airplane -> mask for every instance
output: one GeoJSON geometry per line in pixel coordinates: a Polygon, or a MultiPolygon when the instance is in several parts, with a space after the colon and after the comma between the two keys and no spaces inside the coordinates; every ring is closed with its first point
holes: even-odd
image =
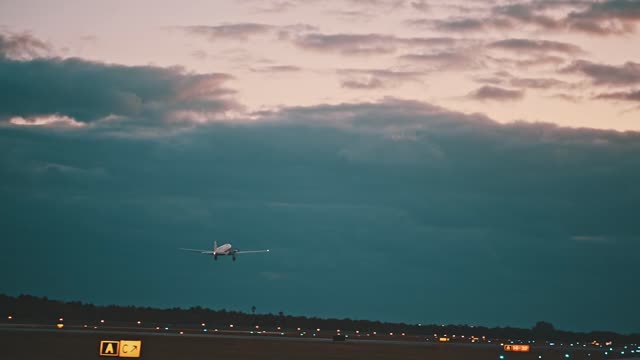
{"type": "Polygon", "coordinates": [[[237,248],[233,248],[231,244],[227,243],[218,247],[217,245],[217,241],[214,241],[213,250],[190,249],[188,248],[179,248],[179,250],[189,251],[207,255],[213,255],[215,261],[220,256],[232,256],[232,260],[236,262],[236,255],[242,254],[255,253],[261,253],[270,252],[270,250],[263,250],[241,251],[237,248]]]}

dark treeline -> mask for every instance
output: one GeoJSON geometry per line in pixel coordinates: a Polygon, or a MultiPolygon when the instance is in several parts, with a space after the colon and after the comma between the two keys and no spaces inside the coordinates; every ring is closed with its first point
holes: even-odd
{"type": "Polygon", "coordinates": [[[556,329],[548,322],[540,321],[530,329],[523,328],[501,327],[490,328],[481,326],[457,325],[435,325],[395,323],[385,323],[377,321],[342,319],[324,319],[300,316],[290,316],[283,313],[275,314],[258,314],[221,310],[212,310],[198,306],[187,309],[176,308],[162,309],[143,307],[109,305],[101,306],[74,301],[70,302],[51,300],[45,297],[22,295],[15,297],[0,295],[0,310],[3,314],[3,321],[10,321],[18,323],[56,323],[61,316],[67,324],[96,326],[103,320],[112,325],[130,325],[140,321],[146,326],[154,326],[177,328],[201,328],[203,322],[207,328],[228,328],[231,323],[237,328],[251,328],[258,324],[263,329],[273,329],[280,327],[284,330],[293,330],[299,327],[303,330],[314,332],[319,327],[323,333],[334,332],[339,328],[344,334],[354,332],[387,334],[391,332],[398,334],[417,335],[432,337],[436,334],[468,338],[472,336],[489,339],[538,340],[587,343],[594,341],[613,341],[618,344],[640,343],[640,334],[625,335],[612,332],[596,331],[588,333],[562,331],[556,329]]]}

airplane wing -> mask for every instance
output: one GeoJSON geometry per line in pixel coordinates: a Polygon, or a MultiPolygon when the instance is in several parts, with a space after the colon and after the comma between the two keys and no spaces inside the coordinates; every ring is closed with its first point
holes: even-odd
{"type": "Polygon", "coordinates": [[[183,248],[179,248],[179,250],[194,252],[197,252],[203,254],[213,254],[214,252],[210,250],[193,249],[183,248]]]}
{"type": "Polygon", "coordinates": [[[270,252],[270,250],[255,250],[251,251],[238,251],[234,254],[240,254],[257,253],[263,253],[270,252]]]}

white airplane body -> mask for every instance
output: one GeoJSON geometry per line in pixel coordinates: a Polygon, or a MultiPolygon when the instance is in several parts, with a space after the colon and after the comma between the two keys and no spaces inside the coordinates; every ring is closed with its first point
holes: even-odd
{"type": "Polygon", "coordinates": [[[214,245],[212,250],[191,249],[185,248],[180,248],[180,250],[195,252],[202,254],[208,255],[212,255],[214,258],[214,260],[217,260],[218,256],[231,256],[234,262],[236,259],[236,255],[242,254],[255,253],[265,253],[271,250],[263,250],[241,251],[239,250],[228,243],[217,247],[217,241],[214,241],[214,245]]]}

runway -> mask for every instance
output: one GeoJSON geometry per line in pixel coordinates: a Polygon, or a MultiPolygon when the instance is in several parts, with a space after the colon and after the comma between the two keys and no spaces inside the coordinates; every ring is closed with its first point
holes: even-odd
{"type": "Polygon", "coordinates": [[[210,359],[214,357],[220,359],[364,359],[441,359],[446,360],[469,359],[500,359],[500,354],[506,359],[549,359],[567,359],[564,355],[569,354],[571,359],[610,359],[597,349],[570,349],[542,347],[533,347],[530,353],[505,353],[499,344],[444,343],[420,341],[350,339],[345,342],[334,342],[328,337],[300,337],[269,334],[252,334],[248,331],[238,330],[230,332],[184,333],[134,328],[108,328],[96,329],[67,327],[58,329],[51,325],[28,324],[16,326],[0,325],[0,347],[10,359],[101,359],[98,353],[99,343],[103,340],[142,340],[142,358],[153,360],[176,359],[210,359]]]}

